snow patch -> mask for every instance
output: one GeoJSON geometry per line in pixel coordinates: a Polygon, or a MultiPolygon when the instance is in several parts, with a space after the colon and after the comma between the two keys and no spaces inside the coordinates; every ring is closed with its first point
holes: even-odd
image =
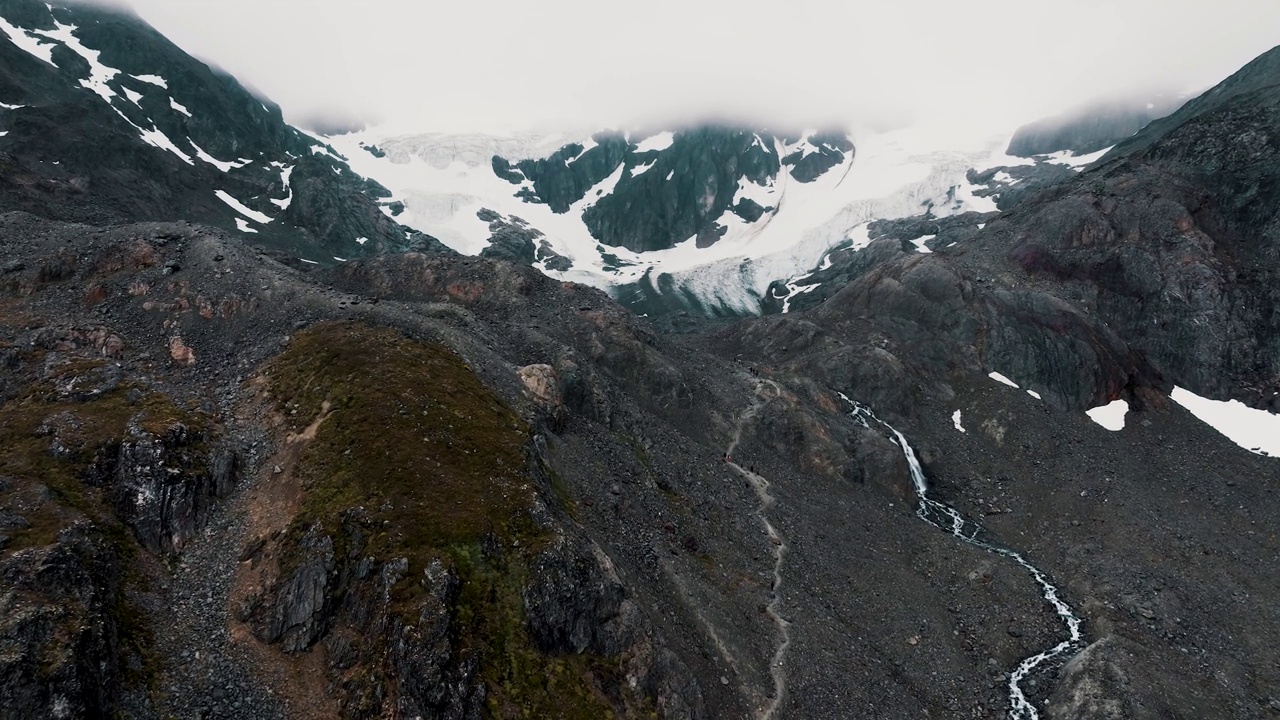
{"type": "Polygon", "coordinates": [[[244,205],[229,194],[222,190],[215,191],[217,197],[237,212],[252,220],[261,224],[269,224],[272,220],[270,217],[262,213],[251,209],[244,205]]]}
{"type": "Polygon", "coordinates": [[[1113,146],[1096,152],[1084,155],[1076,156],[1070,151],[1063,151],[1046,156],[1048,162],[1067,166],[1078,171],[1100,159],[1110,151],[1113,146]]]}
{"type": "Polygon", "coordinates": [[[1264,410],[1251,408],[1238,401],[1216,401],[1198,396],[1181,387],[1175,387],[1170,397],[1198,418],[1241,447],[1253,453],[1267,456],[1280,457],[1280,416],[1264,410]]]}
{"type": "Polygon", "coordinates": [[[356,244],[363,245],[368,242],[368,238],[364,237],[357,237],[355,240],[356,244]]]}
{"type": "Polygon", "coordinates": [[[170,97],[169,100],[171,108],[189,118],[193,117],[192,113],[187,108],[170,97]]]}
{"type": "Polygon", "coordinates": [[[282,210],[288,209],[292,201],[292,192],[290,182],[290,178],[294,168],[288,167],[281,170],[281,179],[287,194],[286,198],[282,199],[271,199],[270,202],[276,205],[282,210]]]}
{"type": "MultiPolygon", "coordinates": [[[[194,162],[191,157],[181,150],[162,132],[157,129],[146,130],[134,125],[134,126],[140,133],[143,141],[157,148],[170,152],[178,157],[187,164],[194,166],[194,162]]],[[[119,114],[124,117],[122,113],[119,114]]]]}
{"type": "Polygon", "coordinates": [[[299,260],[304,263],[314,265],[319,265],[319,262],[300,257],[299,260]]]}
{"type": "Polygon", "coordinates": [[[926,235],[912,241],[913,244],[919,253],[927,254],[931,254],[933,251],[927,247],[926,243],[936,238],[936,235],[926,235]]]}
{"type": "Polygon", "coordinates": [[[250,226],[248,222],[242,218],[236,218],[235,220],[237,228],[240,232],[257,234],[259,232],[250,226]]]}
{"type": "Polygon", "coordinates": [[[8,104],[0,102],[0,109],[11,110],[16,110],[25,107],[24,105],[8,104]]]}
{"type": "Polygon", "coordinates": [[[1025,391],[1032,397],[1037,400],[1042,400],[1042,396],[1038,392],[1030,390],[1025,391]]]}
{"type": "Polygon", "coordinates": [[[1005,376],[997,372],[992,372],[987,376],[998,382],[1018,390],[1020,386],[1005,376]]]}
{"type": "Polygon", "coordinates": [[[127,98],[136,105],[139,105],[143,95],[129,88],[125,87],[123,90],[127,98]]]}
{"type": "Polygon", "coordinates": [[[966,431],[962,424],[962,411],[957,408],[952,415],[952,421],[955,429],[962,433],[966,433],[966,431]]]}
{"type": "Polygon", "coordinates": [[[670,132],[662,132],[644,139],[638,143],[635,152],[640,153],[655,151],[662,151],[668,149],[674,143],[674,133],[670,132]]]}
{"type": "Polygon", "coordinates": [[[26,31],[13,25],[3,18],[0,18],[0,28],[18,48],[47,63],[56,67],[52,57],[52,50],[56,46],[52,43],[44,42],[37,38],[32,36],[26,31]]]}
{"type": "Polygon", "coordinates": [[[197,145],[194,141],[190,141],[192,147],[196,152],[196,156],[201,160],[209,164],[214,166],[224,173],[228,172],[233,169],[237,169],[248,165],[251,161],[242,159],[238,161],[233,161],[227,162],[218,160],[210,155],[197,145]]]}
{"type": "Polygon", "coordinates": [[[1122,399],[1117,399],[1106,405],[1093,408],[1087,411],[1087,415],[1095,422],[1108,430],[1115,432],[1123,429],[1125,425],[1125,417],[1129,409],[1128,403],[1122,399]]]}
{"type": "Polygon", "coordinates": [[[647,164],[631,168],[631,177],[637,177],[653,167],[656,163],[656,159],[655,161],[647,164]]]}
{"type": "Polygon", "coordinates": [[[168,85],[165,79],[156,75],[151,75],[130,75],[135,79],[150,84],[155,85],[164,89],[168,90],[168,85]]]}

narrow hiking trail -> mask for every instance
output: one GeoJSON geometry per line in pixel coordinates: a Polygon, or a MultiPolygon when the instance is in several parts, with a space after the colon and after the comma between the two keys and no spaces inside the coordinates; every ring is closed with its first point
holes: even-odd
{"type": "Polygon", "coordinates": [[[1041,590],[1042,595],[1062,621],[1067,631],[1067,637],[1054,646],[1025,659],[1010,673],[1008,689],[1010,705],[1009,720],[1038,720],[1039,713],[1021,687],[1022,681],[1050,661],[1065,656],[1082,646],[1081,620],[1061,597],[1060,591],[1049,579],[1045,573],[1030,563],[1022,554],[988,539],[981,539],[985,532],[983,526],[965,518],[954,508],[931,498],[921,465],[913,449],[899,431],[878,417],[868,408],[850,399],[841,392],[840,397],[853,408],[852,417],[868,429],[874,423],[889,431],[901,449],[909,468],[918,499],[917,517],[964,542],[996,555],[1010,559],[1029,572],[1041,590]]]}
{"type": "Polygon", "coordinates": [[[781,396],[782,390],[774,381],[754,377],[755,384],[755,401],[737,421],[733,438],[725,452],[725,460],[729,467],[746,479],[754,489],[760,502],[755,514],[767,535],[774,561],[770,598],[766,606],[766,612],[778,631],[778,643],[770,662],[770,673],[773,683],[773,689],[768,702],[757,710],[756,720],[772,720],[782,702],[786,686],[785,656],[791,642],[789,623],[781,614],[781,599],[782,573],[787,545],[770,520],[768,513],[776,501],[769,491],[770,483],[762,476],[740,465],[733,460],[733,455],[740,443],[745,426],[771,401],[781,396]],[[772,396],[765,398],[764,393],[766,387],[772,391],[772,396]]]}

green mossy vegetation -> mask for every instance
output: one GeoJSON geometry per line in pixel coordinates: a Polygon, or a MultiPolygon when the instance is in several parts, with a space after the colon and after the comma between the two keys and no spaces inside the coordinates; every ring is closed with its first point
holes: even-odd
{"type": "Polygon", "coordinates": [[[621,687],[625,675],[619,658],[606,658],[588,654],[549,657],[536,649],[527,629],[521,589],[527,580],[527,569],[516,555],[495,559],[486,555],[479,546],[457,547],[452,556],[463,583],[457,603],[456,616],[464,646],[482,657],[481,672],[488,689],[488,711],[493,718],[557,718],[561,720],[606,720],[616,717],[613,708],[600,689],[602,685],[621,687]]]}
{"type": "Polygon", "coordinates": [[[537,650],[528,631],[521,591],[527,579],[527,559],[545,543],[545,533],[529,516],[536,490],[527,465],[528,426],[448,348],[411,339],[397,331],[350,322],[330,322],[301,331],[267,369],[274,404],[297,433],[324,417],[293,470],[302,480],[306,496],[286,536],[283,557],[297,557],[290,548],[318,521],[338,540],[343,513],[360,506],[373,529],[363,553],[382,561],[407,557],[410,570],[393,591],[393,609],[413,623],[423,588],[417,580],[432,561],[439,560],[456,570],[462,586],[454,609],[461,652],[478,655],[489,696],[489,713],[496,718],[611,718],[614,712],[598,689],[601,678],[620,682],[617,661],[586,656],[549,657],[537,650]]]}
{"type": "Polygon", "coordinates": [[[369,540],[369,552],[379,558],[408,557],[411,576],[419,575],[432,560],[445,557],[450,546],[475,542],[490,535],[514,538],[538,534],[527,514],[535,493],[526,466],[527,426],[446,347],[413,341],[393,330],[343,322],[321,324],[295,336],[288,350],[269,364],[270,387],[278,410],[289,418],[294,432],[300,432],[321,415],[327,401],[328,412],[295,468],[307,492],[292,532],[297,537],[316,521],[335,532],[343,512],[361,506],[379,529],[369,540]]]}
{"type": "MultiPolygon", "coordinates": [[[[88,519],[101,537],[105,547],[120,565],[119,586],[109,589],[108,614],[114,619],[121,647],[120,668],[125,681],[132,686],[155,683],[159,663],[153,651],[154,634],[148,617],[131,598],[135,592],[145,588],[145,580],[135,561],[141,549],[130,530],[112,512],[100,489],[85,484],[84,477],[98,464],[111,456],[128,434],[130,423],[158,435],[180,422],[196,433],[208,430],[208,419],[177,407],[167,396],[124,383],[83,397],[63,392],[72,379],[98,380],[107,362],[97,358],[68,358],[25,387],[0,408],[0,477],[8,479],[0,494],[0,508],[9,508],[26,521],[26,526],[10,531],[10,540],[3,552],[4,557],[24,549],[52,545],[64,529],[79,521],[88,519]],[[55,437],[61,452],[52,452],[55,437]]],[[[39,352],[25,359],[31,364],[43,362],[44,355],[39,352]]],[[[74,624],[75,611],[69,612],[68,622],[74,624]]],[[[67,638],[75,637],[69,624],[67,638]]]]}

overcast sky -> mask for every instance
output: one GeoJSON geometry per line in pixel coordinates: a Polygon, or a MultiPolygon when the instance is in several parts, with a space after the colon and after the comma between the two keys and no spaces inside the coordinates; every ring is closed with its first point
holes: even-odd
{"type": "Polygon", "coordinates": [[[836,0],[646,0],[628,3],[581,0],[126,0],[140,15],[189,52],[227,70],[281,104],[291,121],[330,111],[427,130],[504,129],[561,123],[590,126],[630,125],[668,116],[741,115],[808,125],[835,120],[862,123],[924,115],[1018,121],[1033,119],[1103,95],[1150,88],[1192,89],[1214,84],[1280,41],[1280,3],[1276,0],[836,0]]]}

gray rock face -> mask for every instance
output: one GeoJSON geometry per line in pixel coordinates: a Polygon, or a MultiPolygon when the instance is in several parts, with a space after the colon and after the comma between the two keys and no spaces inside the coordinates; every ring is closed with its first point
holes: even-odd
{"type": "Polygon", "coordinates": [[[547,204],[554,212],[565,213],[573,203],[583,198],[590,189],[609,176],[622,164],[630,146],[623,133],[603,132],[594,136],[595,146],[588,149],[576,143],[565,146],[547,158],[522,160],[516,165],[518,172],[511,170],[511,165],[501,158],[494,159],[494,170],[503,178],[518,184],[526,178],[533,184],[533,194],[529,200],[547,204]]]}
{"type": "Polygon", "coordinates": [[[395,676],[400,679],[402,694],[398,701],[400,712],[407,716],[433,717],[443,720],[471,720],[484,717],[486,693],[484,687],[476,681],[480,668],[474,658],[459,658],[454,643],[455,625],[453,621],[453,609],[460,588],[457,575],[438,562],[431,565],[424,575],[429,594],[421,604],[417,623],[403,628],[399,622],[393,622],[391,653],[395,676]]]}
{"type": "Polygon", "coordinates": [[[6,590],[0,596],[0,711],[7,718],[37,717],[66,720],[109,716],[121,692],[120,671],[127,659],[121,641],[117,610],[123,561],[95,529],[86,523],[65,530],[51,546],[19,552],[0,561],[0,582],[6,590]]]}
{"type": "Polygon", "coordinates": [[[277,594],[261,627],[260,635],[264,641],[271,643],[280,642],[283,650],[291,653],[305,650],[324,634],[329,619],[325,611],[330,601],[330,580],[335,568],[333,540],[324,533],[322,526],[315,524],[308,529],[297,546],[298,557],[289,559],[297,564],[281,581],[277,588],[277,594]]]}
{"type": "Polygon", "coordinates": [[[119,517],[130,526],[143,546],[155,554],[178,553],[202,524],[213,504],[220,498],[227,496],[234,487],[237,462],[234,454],[226,448],[210,452],[201,448],[204,438],[177,423],[162,436],[154,436],[134,426],[132,436],[120,443],[118,451],[109,464],[113,467],[108,485],[108,491],[119,517]]]}
{"type": "Polygon", "coordinates": [[[506,218],[493,211],[482,210],[478,212],[481,220],[489,221],[490,245],[481,252],[482,257],[504,260],[523,265],[532,265],[539,256],[539,252],[534,243],[543,238],[543,233],[519,218],[506,218]]]}
{"type": "Polygon", "coordinates": [[[627,592],[601,549],[562,535],[534,560],[530,583],[522,592],[530,630],[539,648],[547,653],[617,655],[636,641],[640,621],[636,608],[626,597],[627,592]]]}
{"type": "Polygon", "coordinates": [[[786,156],[780,161],[784,167],[790,167],[790,175],[801,183],[809,183],[824,175],[827,171],[843,162],[845,158],[845,154],[854,150],[854,145],[845,134],[838,132],[821,132],[810,136],[809,141],[815,151],[803,149],[786,156]]]}
{"type": "Polygon", "coordinates": [[[777,175],[781,166],[775,150],[757,140],[757,132],[748,129],[712,126],[678,132],[670,148],[652,154],[652,166],[642,174],[624,176],[612,193],[602,198],[584,213],[583,220],[592,234],[604,244],[642,251],[665,249],[697,235],[699,246],[705,247],[717,241],[721,231],[714,222],[733,205],[741,177],[762,185],[777,175]]]}
{"type": "MultiPolygon", "coordinates": [[[[1273,87],[1238,93],[1199,116],[1191,112],[1207,103],[1193,102],[1169,121],[1184,115],[1182,124],[1171,130],[1151,126],[1121,153],[1062,190],[1025,203],[1013,214],[992,224],[982,241],[992,249],[1003,248],[1011,265],[1039,279],[1059,283],[1063,297],[1077,297],[1178,384],[1214,397],[1235,397],[1254,404],[1275,403],[1280,375],[1280,326],[1277,321],[1280,296],[1280,193],[1274,181],[1274,168],[1280,165],[1280,95],[1273,87]],[[1147,144],[1149,133],[1161,136],[1147,144]]],[[[1217,96],[1213,90],[1205,98],[1218,97],[1236,85],[1229,80],[1217,96]]]]}

